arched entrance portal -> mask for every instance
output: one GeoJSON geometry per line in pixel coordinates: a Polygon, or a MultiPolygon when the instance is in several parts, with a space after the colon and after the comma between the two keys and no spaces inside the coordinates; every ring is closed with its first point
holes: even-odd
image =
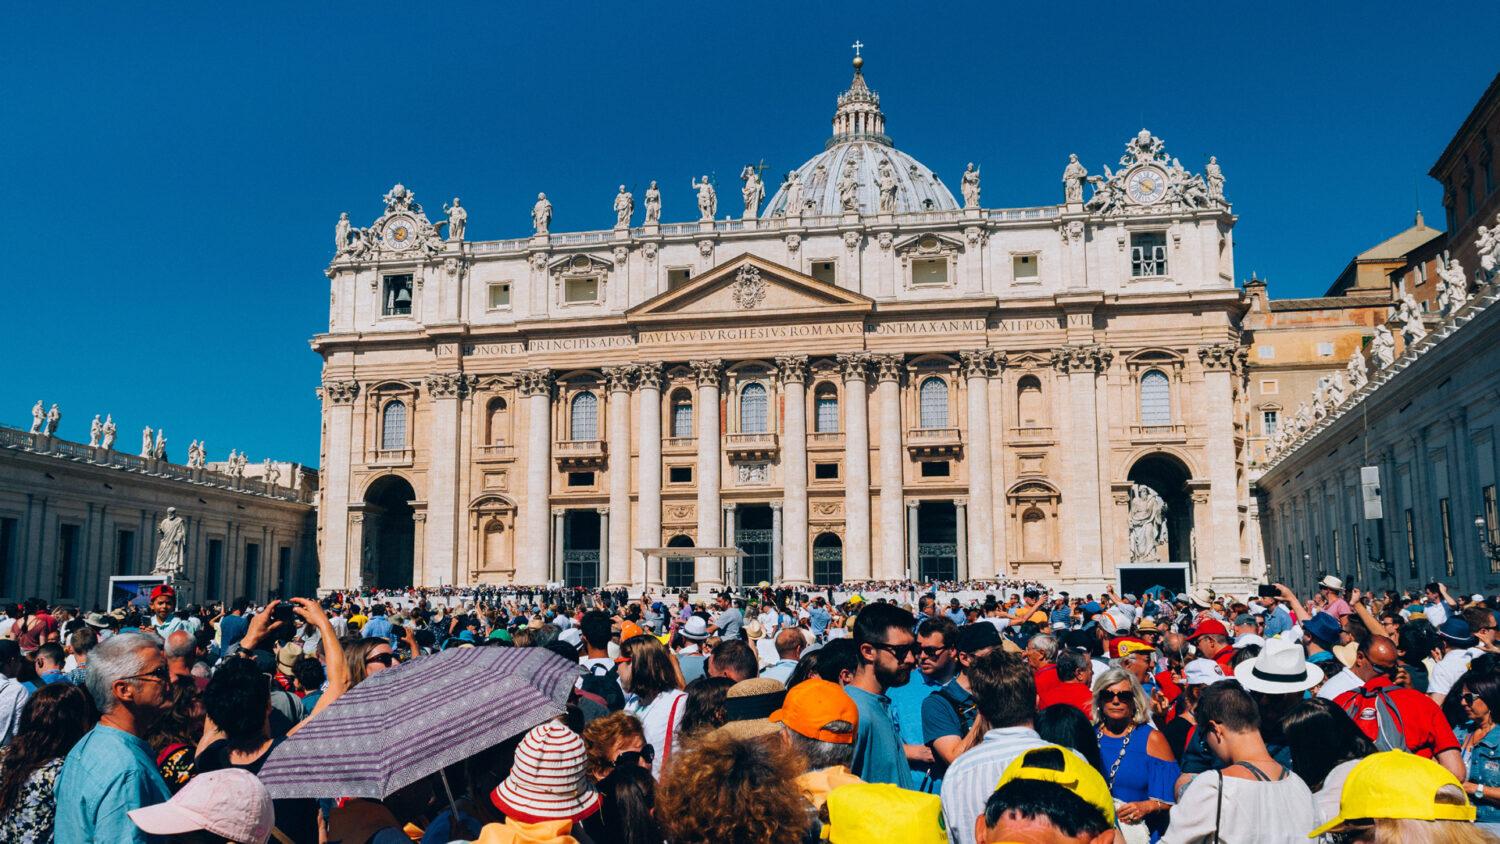
{"type": "Polygon", "coordinates": [[[843,552],[841,539],[835,534],[825,532],[817,536],[813,544],[813,581],[815,585],[837,585],[843,581],[843,552]]]}
{"type": "Polygon", "coordinates": [[[416,582],[413,565],[415,530],[411,502],[417,497],[410,483],[400,476],[391,475],[379,479],[370,486],[365,495],[366,524],[362,557],[362,580],[364,584],[380,588],[396,588],[410,585],[416,582]]]}
{"type": "Polygon", "coordinates": [[[1155,562],[1193,562],[1193,506],[1188,485],[1190,473],[1185,465],[1175,457],[1164,453],[1146,455],[1137,461],[1128,473],[1130,482],[1152,488],[1164,501],[1167,542],[1159,547],[1155,562]]]}
{"type": "MultiPolygon", "coordinates": [[[[665,583],[668,588],[689,588],[693,585],[694,573],[694,561],[692,557],[666,557],[665,562],[665,583]]],[[[670,547],[692,548],[693,544],[692,539],[685,535],[680,534],[671,538],[667,544],[670,547]]]]}

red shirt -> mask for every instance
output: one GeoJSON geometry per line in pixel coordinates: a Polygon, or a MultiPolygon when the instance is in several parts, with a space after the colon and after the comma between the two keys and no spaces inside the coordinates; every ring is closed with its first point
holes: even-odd
{"type": "Polygon", "coordinates": [[[1075,707],[1092,721],[1092,692],[1089,686],[1083,683],[1071,681],[1056,684],[1044,694],[1039,694],[1037,707],[1039,711],[1049,706],[1059,704],[1066,704],[1075,707]]]}
{"type": "Polygon", "coordinates": [[[1174,701],[1182,695],[1182,690],[1175,682],[1170,671],[1164,671],[1156,674],[1155,679],[1158,687],[1169,701],[1174,701]]]}
{"type": "MultiPolygon", "coordinates": [[[[1440,707],[1427,695],[1412,689],[1395,685],[1389,678],[1378,676],[1364,683],[1363,690],[1385,689],[1398,714],[1408,751],[1429,759],[1440,753],[1460,746],[1440,707]]],[[[1336,698],[1335,703],[1347,712],[1359,696],[1361,702],[1352,717],[1359,728],[1373,741],[1377,738],[1379,726],[1374,698],[1360,695],[1361,689],[1346,692],[1336,698]]]]}
{"type": "Polygon", "coordinates": [[[1045,664],[1036,671],[1034,676],[1035,686],[1039,697],[1057,686],[1059,682],[1055,664],[1045,664]]]}
{"type": "Polygon", "coordinates": [[[1234,672],[1232,661],[1236,652],[1234,648],[1230,647],[1226,647],[1213,659],[1221,666],[1227,678],[1233,678],[1234,672]]]}

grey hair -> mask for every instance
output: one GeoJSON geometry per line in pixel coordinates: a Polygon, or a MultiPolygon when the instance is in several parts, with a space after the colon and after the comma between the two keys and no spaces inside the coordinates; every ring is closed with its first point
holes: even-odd
{"type": "Polygon", "coordinates": [[[196,641],[192,634],[184,630],[177,630],[168,636],[165,645],[165,656],[170,659],[174,658],[181,659],[191,657],[196,651],[196,641]]]}
{"type": "Polygon", "coordinates": [[[159,652],[163,649],[159,637],[142,633],[121,633],[101,643],[89,653],[86,675],[86,687],[101,714],[108,714],[118,705],[114,693],[114,683],[141,674],[146,663],[143,651],[154,650],[159,652]]]}
{"type": "MultiPolygon", "coordinates": [[[[783,725],[783,731],[789,738],[792,746],[807,759],[809,771],[813,771],[840,766],[851,767],[854,753],[854,742],[838,744],[807,737],[783,725]]],[[[822,729],[829,732],[853,735],[855,731],[855,725],[847,721],[837,720],[824,725],[822,729]]]]}
{"type": "Polygon", "coordinates": [[[1096,725],[1103,722],[1101,697],[1103,691],[1111,686],[1128,681],[1133,696],[1134,708],[1132,723],[1138,726],[1149,721],[1151,717],[1150,702],[1136,676],[1120,667],[1113,667],[1100,674],[1093,682],[1093,704],[1096,725]]]}
{"type": "Polygon", "coordinates": [[[1032,637],[1027,644],[1027,649],[1038,651],[1046,660],[1051,661],[1055,659],[1058,647],[1057,638],[1049,634],[1039,634],[1032,637]]]}

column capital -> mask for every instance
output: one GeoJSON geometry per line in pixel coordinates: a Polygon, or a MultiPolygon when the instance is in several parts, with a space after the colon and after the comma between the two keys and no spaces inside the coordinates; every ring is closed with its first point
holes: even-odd
{"type": "Polygon", "coordinates": [[[1248,351],[1238,343],[1219,343],[1199,347],[1197,351],[1200,362],[1205,370],[1214,371],[1229,370],[1241,365],[1248,359],[1248,351]]]}
{"type": "Polygon", "coordinates": [[[432,373],[424,378],[424,385],[433,398],[445,399],[463,397],[473,385],[476,379],[461,372],[432,373]]]}
{"type": "Polygon", "coordinates": [[[1098,345],[1091,344],[1062,347],[1053,353],[1052,364],[1060,373],[1067,374],[1100,373],[1110,365],[1114,355],[1113,351],[1098,345]]]}
{"type": "Polygon", "coordinates": [[[733,502],[721,502],[721,508],[723,512],[727,513],[735,511],[737,504],[733,502]]]}
{"type": "Polygon", "coordinates": [[[987,378],[990,374],[994,364],[993,353],[988,349],[973,349],[959,352],[961,374],[965,379],[976,378],[987,378]]]}
{"type": "Polygon", "coordinates": [[[805,355],[785,355],[774,358],[777,366],[780,379],[783,383],[805,383],[807,376],[807,366],[809,358],[805,355]]]}
{"type": "Polygon", "coordinates": [[[900,353],[892,354],[878,354],[873,356],[873,361],[875,365],[877,380],[881,382],[891,381],[899,383],[904,369],[905,355],[900,353]]]}
{"type": "Polygon", "coordinates": [[[707,386],[718,387],[720,382],[722,361],[717,359],[692,360],[688,363],[692,370],[698,386],[707,386]]]}
{"type": "Polygon", "coordinates": [[[870,354],[863,352],[855,352],[851,353],[842,353],[835,356],[844,382],[866,380],[868,367],[870,360],[870,354]]]}
{"type": "Polygon", "coordinates": [[[653,389],[660,390],[662,383],[662,366],[660,362],[652,362],[638,363],[634,364],[638,386],[642,389],[653,389]]]}
{"type": "Polygon", "coordinates": [[[905,501],[905,505],[908,510],[915,510],[919,509],[920,505],[920,501],[913,500],[905,501]]]}
{"type": "Polygon", "coordinates": [[[955,507],[967,507],[969,502],[967,497],[957,497],[952,500],[955,507]]]}
{"type": "Polygon", "coordinates": [[[353,379],[345,381],[334,381],[324,382],[317,390],[318,397],[333,405],[348,405],[353,403],[360,391],[359,383],[353,379]]]}
{"type": "Polygon", "coordinates": [[[603,368],[603,373],[607,382],[609,392],[630,392],[632,385],[632,381],[637,371],[635,366],[627,364],[603,368]]]}
{"type": "Polygon", "coordinates": [[[777,511],[782,509],[783,505],[783,500],[773,500],[769,502],[769,505],[773,511],[777,511]]]}
{"type": "Polygon", "coordinates": [[[609,515],[610,511],[610,508],[606,506],[607,507],[597,507],[596,512],[598,515],[605,516],[609,515]]]}
{"type": "Polygon", "coordinates": [[[552,372],[547,369],[530,369],[517,372],[516,378],[519,391],[523,396],[550,395],[552,380],[552,372]]]}
{"type": "Polygon", "coordinates": [[[565,516],[568,508],[558,507],[551,508],[551,512],[553,516],[565,516]]]}

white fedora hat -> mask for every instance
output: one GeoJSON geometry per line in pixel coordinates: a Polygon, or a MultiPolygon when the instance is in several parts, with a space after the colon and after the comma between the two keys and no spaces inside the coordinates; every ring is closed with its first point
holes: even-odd
{"type": "Polygon", "coordinates": [[[1300,645],[1277,638],[1268,639],[1259,656],[1236,665],[1233,676],[1246,690],[1272,694],[1285,694],[1303,692],[1321,683],[1324,678],[1323,670],[1316,665],[1307,663],[1304,651],[1300,645]]]}
{"type": "Polygon", "coordinates": [[[1337,591],[1343,591],[1344,585],[1341,579],[1332,575],[1327,575],[1319,581],[1319,586],[1337,591]]]}

